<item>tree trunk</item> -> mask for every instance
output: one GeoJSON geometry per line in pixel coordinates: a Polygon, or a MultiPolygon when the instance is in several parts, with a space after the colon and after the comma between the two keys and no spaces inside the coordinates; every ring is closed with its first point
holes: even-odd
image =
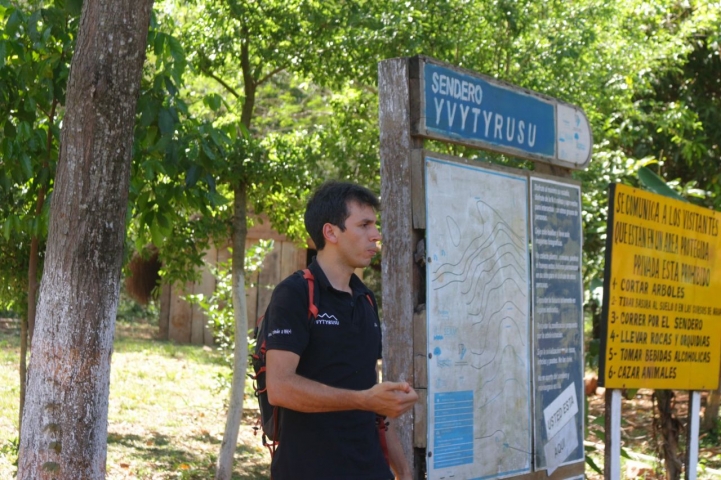
{"type": "MultiPolygon", "coordinates": [[[[244,266],[245,260],[245,244],[247,236],[247,186],[242,179],[234,188],[234,195],[232,268],[233,290],[232,296],[235,326],[234,333],[234,360],[229,409],[227,414],[225,431],[219,454],[215,480],[229,480],[232,474],[234,453],[236,448],[238,433],[243,411],[243,401],[248,355],[247,328],[248,324],[245,288],[244,266]]],[[[244,27],[242,31],[241,59],[241,69],[243,74],[245,98],[241,115],[241,123],[249,132],[254,109],[256,86],[252,73],[248,44],[249,40],[248,30],[244,27]]]]}
{"type": "Polygon", "coordinates": [[[234,190],[234,198],[232,270],[232,296],[235,326],[234,333],[234,354],[233,375],[230,396],[230,402],[223,440],[219,454],[216,472],[216,480],[230,480],[232,473],[234,456],[243,410],[243,400],[246,375],[248,353],[247,334],[248,326],[244,274],[245,244],[247,236],[247,194],[246,185],[241,183],[234,190]]]}
{"type": "MultiPolygon", "coordinates": [[[[22,431],[22,418],[25,401],[26,382],[27,374],[27,357],[28,347],[31,342],[35,324],[36,313],[38,278],[38,269],[40,261],[39,246],[40,241],[37,235],[33,235],[31,240],[28,273],[27,308],[27,314],[21,323],[20,366],[20,393],[19,416],[19,431],[22,431]]],[[[45,189],[43,186],[38,193],[38,198],[36,206],[36,216],[39,217],[45,202],[45,189]]],[[[51,144],[52,129],[48,130],[48,152],[51,144]]],[[[54,115],[55,103],[53,103],[53,114],[50,118],[50,124],[52,124],[54,115]]]]}
{"type": "Polygon", "coordinates": [[[721,403],[721,373],[720,371],[719,387],[715,390],[709,392],[700,427],[700,432],[705,432],[715,429],[719,413],[719,407],[721,403]]]}
{"type": "MultiPolygon", "coordinates": [[[[28,273],[27,314],[23,319],[21,325],[20,366],[20,393],[19,416],[19,431],[22,431],[22,418],[25,402],[27,370],[27,358],[28,346],[31,342],[35,324],[36,314],[37,290],[38,283],[37,279],[39,259],[39,240],[37,236],[33,236],[31,242],[28,273]]],[[[44,190],[41,190],[39,195],[38,204],[40,208],[44,202],[44,190]]]]}
{"type": "Polygon", "coordinates": [[[683,462],[681,459],[679,449],[679,440],[680,432],[683,428],[680,421],[675,417],[673,401],[675,395],[672,390],[655,390],[654,394],[657,401],[658,418],[654,418],[654,429],[657,435],[661,433],[661,443],[659,446],[659,454],[665,465],[667,476],[667,480],[679,480],[683,469],[683,462]]]}
{"type": "MultiPolygon", "coordinates": [[[[38,287],[38,271],[40,263],[40,240],[37,234],[33,234],[31,239],[28,269],[27,314],[21,324],[20,369],[19,432],[22,427],[22,417],[25,401],[27,365],[27,356],[28,348],[31,343],[35,324],[38,287]]],[[[39,188],[35,212],[36,218],[40,218],[45,202],[48,185],[46,184],[39,188]]],[[[53,142],[53,128],[49,128],[46,137],[46,148],[47,158],[43,165],[44,169],[50,170],[50,161],[53,142]]],[[[48,125],[54,125],[56,111],[59,103],[58,98],[54,96],[48,118],[48,125]]]]}
{"type": "Polygon", "coordinates": [[[152,0],[84,1],[76,48],[67,88],[67,102],[53,196],[45,261],[32,344],[22,428],[17,478],[25,480],[76,479],[104,479],[105,475],[110,362],[122,264],[134,120],[152,4],[152,0]]]}

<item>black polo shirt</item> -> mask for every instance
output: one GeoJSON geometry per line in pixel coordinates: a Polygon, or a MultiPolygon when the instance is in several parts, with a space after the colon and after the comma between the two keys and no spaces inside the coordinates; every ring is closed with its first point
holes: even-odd
{"type": "MultiPolygon", "coordinates": [[[[381,354],[381,329],[372,292],[353,274],[350,283],[353,295],[333,289],[316,260],[309,267],[315,278],[316,298],[319,316],[309,321],[308,308],[308,289],[306,281],[301,275],[295,274],[282,281],[274,290],[267,313],[268,329],[267,348],[290,351],[300,356],[297,374],[333,387],[356,390],[370,389],[376,382],[376,363],[381,354]]],[[[283,408],[281,412],[281,428],[278,448],[272,461],[271,475],[274,480],[307,479],[362,480],[387,480],[393,477],[383,455],[378,438],[374,413],[356,410],[318,413],[305,413],[283,408]]]]}

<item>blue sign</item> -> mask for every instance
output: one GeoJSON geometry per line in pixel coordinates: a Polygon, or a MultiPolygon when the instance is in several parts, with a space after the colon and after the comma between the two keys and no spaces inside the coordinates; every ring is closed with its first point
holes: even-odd
{"type": "Polygon", "coordinates": [[[434,468],[436,469],[473,463],[473,419],[474,415],[473,400],[473,391],[461,391],[457,392],[439,393],[434,394],[435,410],[434,439],[435,450],[433,456],[434,468]]]}
{"type": "Polygon", "coordinates": [[[478,146],[520,157],[555,163],[573,168],[585,167],[590,160],[592,138],[589,125],[584,113],[578,108],[538,94],[485,77],[468,73],[437,64],[424,61],[422,65],[422,104],[420,134],[435,138],[478,146]]]}

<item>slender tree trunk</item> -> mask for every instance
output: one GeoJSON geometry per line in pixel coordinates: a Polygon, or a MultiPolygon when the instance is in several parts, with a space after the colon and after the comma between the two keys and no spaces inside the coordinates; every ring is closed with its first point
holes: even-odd
{"type": "Polygon", "coordinates": [[[230,480],[232,473],[234,456],[243,410],[243,401],[247,364],[247,331],[248,327],[244,274],[245,244],[247,236],[247,195],[246,184],[240,183],[234,190],[234,207],[232,243],[233,247],[232,258],[232,296],[235,326],[234,333],[234,355],[233,374],[230,397],[230,402],[225,429],[216,471],[216,480],[230,480]]]}
{"type": "Polygon", "coordinates": [[[705,432],[715,429],[719,413],[719,408],[721,404],[721,373],[720,371],[719,387],[715,390],[709,392],[700,427],[701,432],[705,432]]]}
{"type": "MultiPolygon", "coordinates": [[[[229,409],[227,414],[225,432],[218,459],[215,480],[229,480],[232,474],[234,453],[243,412],[243,399],[248,356],[247,329],[248,324],[245,288],[244,266],[245,260],[245,244],[247,236],[247,185],[241,180],[234,188],[233,241],[232,266],[233,292],[232,296],[235,326],[234,333],[234,360],[229,409]]],[[[242,31],[241,46],[241,69],[243,74],[245,98],[241,114],[241,122],[249,131],[254,109],[256,86],[250,63],[248,30],[244,27],[242,31]]]]}
{"type": "Polygon", "coordinates": [[[680,432],[683,428],[680,421],[675,417],[674,412],[673,400],[675,395],[672,390],[655,390],[654,394],[657,402],[658,417],[654,419],[654,428],[657,435],[661,433],[661,443],[659,447],[660,458],[664,461],[667,475],[667,480],[679,480],[683,469],[683,462],[680,456],[679,445],[680,432]]]}
{"type": "Polygon", "coordinates": [[[92,0],[84,2],[76,48],[71,67],[59,158],[52,201],[46,254],[27,380],[27,394],[22,424],[18,478],[24,480],[77,479],[104,479],[105,475],[110,362],[122,264],[134,119],[152,4],[152,0],[92,0]]]}

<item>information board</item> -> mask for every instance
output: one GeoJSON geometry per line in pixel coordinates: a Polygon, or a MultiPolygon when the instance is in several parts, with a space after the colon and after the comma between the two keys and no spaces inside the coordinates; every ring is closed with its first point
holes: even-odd
{"type": "Polygon", "coordinates": [[[550,473],[563,464],[582,461],[584,457],[583,440],[584,436],[583,381],[583,291],[581,274],[582,254],[581,188],[576,185],[532,177],[530,203],[532,225],[533,267],[532,284],[533,288],[534,388],[535,469],[548,469],[550,473]]]}
{"type": "Polygon", "coordinates": [[[425,157],[427,259],[428,405],[427,471],[429,480],[448,478],[470,479],[506,477],[530,472],[532,465],[532,401],[530,372],[529,267],[527,201],[528,180],[522,176],[425,157]]]}
{"type": "Polygon", "coordinates": [[[687,203],[619,184],[610,186],[602,331],[600,384],[608,388],[642,388],[700,390],[717,389],[721,349],[721,240],[719,229],[721,214],[687,203]]]}

